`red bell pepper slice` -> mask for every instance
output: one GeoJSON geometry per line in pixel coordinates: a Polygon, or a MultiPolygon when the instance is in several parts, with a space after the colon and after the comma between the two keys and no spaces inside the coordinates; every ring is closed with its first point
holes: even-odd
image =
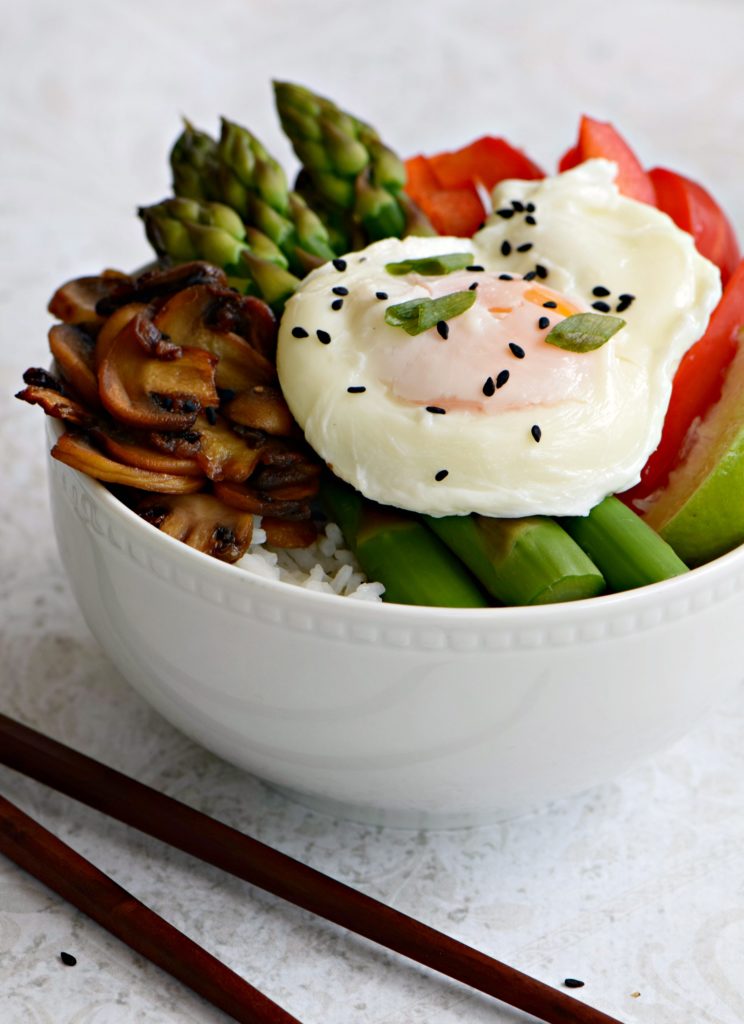
{"type": "Polygon", "coordinates": [[[692,235],[699,252],[718,266],[721,271],[722,283],[726,284],[741,258],[737,239],[732,225],[719,205],[706,189],[696,182],[677,173],[663,168],[654,168],[648,174],[654,186],[658,208],[669,215],[678,227],[692,235]]]}
{"type": "Polygon", "coordinates": [[[442,188],[431,166],[430,160],[423,156],[418,156],[406,161],[407,179],[405,189],[407,193],[429,218],[435,230],[441,235],[455,235],[459,237],[470,237],[481,225],[486,215],[482,202],[474,185],[470,183],[466,187],[450,189],[442,188]]]}
{"type": "Polygon", "coordinates": [[[617,183],[621,194],[655,206],[655,193],[651,181],[632,150],[611,124],[598,121],[584,115],[581,120],[577,144],[565,153],[559,164],[560,171],[567,170],[579,163],[594,158],[604,158],[615,162],[618,167],[617,183]]]}
{"type": "Polygon", "coordinates": [[[632,506],[665,485],[670,473],[681,459],[687,434],[695,420],[703,416],[719,398],[726,370],[738,348],[739,334],[744,326],[744,261],[742,261],[732,275],[701,339],[690,348],[683,358],[677,371],[659,445],[650,457],[642,471],[640,482],[620,496],[625,503],[632,506]]]}
{"type": "Polygon", "coordinates": [[[439,154],[432,157],[417,156],[406,162],[407,179],[406,192],[423,210],[439,233],[470,237],[482,224],[487,213],[478,192],[478,186],[489,190],[500,181],[509,178],[533,179],[544,177],[544,172],[524,154],[502,139],[490,136],[485,136],[458,150],[439,154]]]}
{"type": "Polygon", "coordinates": [[[467,146],[452,152],[445,152],[429,158],[430,165],[442,188],[459,188],[478,183],[490,191],[497,183],[508,178],[531,180],[544,177],[543,170],[521,151],[516,149],[503,139],[485,135],[467,146]]]}
{"type": "Polygon", "coordinates": [[[558,168],[561,173],[571,169],[581,163],[584,158],[582,155],[581,147],[578,143],[564,153],[559,162],[558,168]]]}

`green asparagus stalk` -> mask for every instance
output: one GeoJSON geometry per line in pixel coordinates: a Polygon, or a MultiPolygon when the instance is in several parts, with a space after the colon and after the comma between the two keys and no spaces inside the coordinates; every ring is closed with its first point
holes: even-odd
{"type": "Polygon", "coordinates": [[[669,545],[642,519],[618,499],[611,496],[592,509],[587,516],[562,519],[562,526],[600,568],[610,588],[614,591],[622,591],[661,581],[687,572],[688,568],[669,545]]]}
{"type": "Polygon", "coordinates": [[[159,256],[177,263],[202,258],[225,269],[230,276],[232,285],[243,291],[259,295],[277,312],[281,312],[284,302],[299,287],[299,279],[287,271],[287,260],[271,239],[254,228],[246,228],[235,211],[223,204],[176,197],[139,210],[148,238],[159,256]]]}
{"type": "Polygon", "coordinates": [[[332,102],[301,86],[285,82],[274,82],[275,99],[282,126],[303,166],[300,188],[320,215],[325,211],[308,196],[307,180],[327,208],[344,212],[345,235],[354,242],[358,233],[362,233],[362,244],[393,235],[400,238],[414,225],[417,233],[435,233],[424,217],[403,194],[406,177],[403,163],[381,140],[374,128],[341,110],[332,102]]]}
{"type": "Polygon", "coordinates": [[[147,207],[140,208],[138,212],[144,223],[148,239],[160,258],[166,257],[177,263],[197,259],[207,260],[227,269],[235,268],[238,264],[242,253],[247,250],[246,233],[243,223],[236,212],[223,204],[180,197],[175,197],[147,207]]]}
{"type": "Polygon", "coordinates": [[[516,519],[502,519],[471,516],[424,517],[427,525],[461,560],[499,602],[508,605],[533,605],[575,600],[596,596],[605,590],[605,582],[600,571],[566,532],[551,519],[540,517],[516,519]]]}
{"type": "Polygon", "coordinates": [[[357,491],[328,474],[321,485],[321,499],[327,515],[338,524],[348,545],[355,554],[362,568],[370,579],[382,582],[385,586],[384,601],[395,603],[447,607],[485,607],[487,603],[477,584],[466,570],[416,517],[397,510],[376,505],[366,500],[357,491]]]}
{"type": "Polygon", "coordinates": [[[240,213],[244,220],[264,233],[285,253],[293,270],[303,271],[307,253],[318,262],[326,262],[336,255],[321,220],[300,196],[290,192],[284,172],[279,164],[247,129],[223,118],[220,141],[217,147],[218,165],[217,177],[222,199],[240,213]]]}
{"type": "MultiPolygon", "coordinates": [[[[174,190],[177,196],[202,200],[216,200],[233,209],[247,226],[262,232],[283,254],[282,264],[301,275],[332,258],[338,253],[331,244],[323,222],[300,195],[290,191],[282,168],[254,135],[238,125],[223,118],[219,143],[187,122],[171,153],[174,190]]],[[[252,251],[264,258],[268,258],[252,246],[252,251]]],[[[271,256],[271,262],[281,262],[271,256]]]]}
{"type": "Polygon", "coordinates": [[[220,198],[217,179],[219,162],[216,142],[207,134],[195,128],[189,121],[184,120],[184,129],[171,150],[170,161],[173,178],[173,190],[175,195],[180,197],[212,201],[220,198]]]}
{"type": "Polygon", "coordinates": [[[244,251],[241,260],[241,264],[245,269],[248,277],[256,287],[258,293],[277,315],[280,315],[288,298],[294,293],[300,284],[300,280],[288,271],[275,263],[255,255],[248,251],[244,251]]]}

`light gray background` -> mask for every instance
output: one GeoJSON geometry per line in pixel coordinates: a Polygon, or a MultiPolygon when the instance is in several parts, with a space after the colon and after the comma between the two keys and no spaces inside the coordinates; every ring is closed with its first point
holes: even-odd
{"type": "MultiPolygon", "coordinates": [[[[740,1024],[744,1015],[744,698],[736,695],[681,744],[609,785],[501,826],[430,835],[339,823],[293,804],[196,747],[151,712],[108,664],[82,623],[59,566],[47,512],[41,414],[10,400],[25,366],[46,363],[47,300],[59,280],[112,265],[129,269],[149,255],[133,208],[167,193],[167,155],[182,113],[213,130],[220,112],[248,124],[289,167],[293,164],[273,111],[269,79],[280,76],[305,82],[374,123],[402,154],[458,146],[483,133],[503,134],[549,167],[574,139],[580,112],[615,121],[649,165],[664,163],[705,181],[744,229],[744,59],[744,6],[735,0],[699,2],[402,2],[229,2],[0,0],[0,111],[0,708],[557,986],[569,974],[587,981],[578,996],[633,1024],[740,1024]]],[[[0,768],[0,788],[127,887],[308,1024],[449,1024],[527,1020],[198,864],[0,768]]],[[[0,859],[0,1021],[4,1024],[205,1024],[226,1019],[52,896],[6,861],[0,859]],[[58,962],[62,948],[79,957],[74,970],[58,962]]]]}

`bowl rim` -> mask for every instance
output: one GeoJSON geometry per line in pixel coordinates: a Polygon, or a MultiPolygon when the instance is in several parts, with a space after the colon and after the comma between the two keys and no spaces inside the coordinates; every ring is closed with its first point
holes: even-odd
{"type": "MultiPolygon", "coordinates": [[[[673,578],[631,590],[572,601],[530,606],[492,606],[484,608],[454,608],[361,600],[306,588],[263,576],[205,554],[154,528],[119,499],[100,481],[61,463],[57,463],[59,469],[73,474],[84,493],[133,535],[133,539],[143,543],[155,553],[173,558],[203,577],[210,577],[214,585],[251,586],[270,597],[290,602],[318,612],[345,609],[354,616],[381,618],[385,624],[420,625],[422,617],[433,626],[514,626],[523,627],[549,625],[560,619],[586,619],[604,613],[635,612],[644,604],[668,604],[676,598],[684,598],[697,583],[703,586],[739,562],[744,568],[744,544],[705,564],[673,578]]],[[[47,435],[54,443],[64,430],[63,422],[46,417],[47,435]]]]}

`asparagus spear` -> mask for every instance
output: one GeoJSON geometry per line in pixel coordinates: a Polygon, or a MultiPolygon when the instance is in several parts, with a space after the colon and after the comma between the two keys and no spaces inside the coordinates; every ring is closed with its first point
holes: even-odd
{"type": "Polygon", "coordinates": [[[233,209],[248,226],[260,231],[282,251],[294,271],[303,274],[313,267],[332,259],[336,254],[323,223],[299,194],[290,191],[282,168],[254,135],[236,123],[223,119],[219,143],[187,122],[171,152],[174,189],[177,196],[196,199],[218,200],[233,209]]]}
{"type": "Polygon", "coordinates": [[[393,235],[401,238],[414,224],[417,233],[436,234],[424,217],[403,193],[406,178],[404,166],[397,156],[385,145],[372,127],[339,109],[334,103],[301,86],[285,82],[274,82],[275,98],[282,126],[303,166],[304,173],[299,180],[306,183],[302,188],[308,199],[307,181],[329,209],[343,212],[348,248],[393,235]]]}
{"type": "Polygon", "coordinates": [[[177,197],[146,207],[140,208],[138,212],[144,223],[148,239],[160,257],[166,257],[177,263],[197,259],[204,259],[227,269],[235,269],[239,263],[241,255],[248,247],[245,240],[246,232],[240,217],[230,207],[214,202],[206,202],[195,199],[177,197]]]}
{"type": "Polygon", "coordinates": [[[290,191],[283,169],[259,141],[246,129],[223,118],[221,136],[217,148],[218,164],[217,177],[222,199],[239,212],[245,221],[260,230],[279,246],[288,258],[293,270],[304,271],[308,253],[318,264],[332,259],[336,254],[329,242],[328,235],[320,219],[300,196],[290,191]]]}
{"type": "Polygon", "coordinates": [[[327,515],[339,525],[347,543],[354,552],[367,576],[385,584],[384,600],[395,603],[449,607],[485,607],[487,603],[477,584],[466,570],[416,517],[397,510],[379,506],[367,501],[357,491],[328,474],[321,484],[321,499],[327,515]]]}
{"type": "Polygon", "coordinates": [[[287,270],[287,260],[271,239],[254,228],[246,228],[235,211],[223,204],[176,197],[139,210],[148,238],[159,256],[177,263],[197,259],[207,260],[225,269],[230,276],[230,283],[244,292],[252,292],[263,298],[276,312],[280,312],[287,297],[295,291],[300,281],[287,270]]]}
{"type": "Polygon", "coordinates": [[[500,519],[472,515],[468,516],[425,517],[425,521],[434,532],[468,567],[491,595],[506,605],[532,605],[574,600],[596,596],[605,589],[605,583],[601,573],[576,543],[553,520],[542,517],[515,519],[500,519]]]}
{"type": "Polygon", "coordinates": [[[642,519],[618,499],[612,496],[605,499],[584,517],[571,517],[562,521],[563,527],[600,568],[610,588],[614,591],[622,591],[657,582],[687,572],[688,568],[669,545],[642,519]]]}
{"type": "Polygon", "coordinates": [[[216,142],[207,134],[195,128],[188,120],[184,120],[184,129],[171,150],[170,161],[173,178],[173,189],[175,196],[203,200],[219,200],[217,174],[219,161],[216,142]]]}

